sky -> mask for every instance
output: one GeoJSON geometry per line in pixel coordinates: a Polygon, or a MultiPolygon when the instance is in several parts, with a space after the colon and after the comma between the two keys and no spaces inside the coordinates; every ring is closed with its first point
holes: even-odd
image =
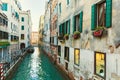
{"type": "Polygon", "coordinates": [[[45,1],[47,0],[18,0],[21,2],[22,10],[31,10],[32,26],[32,31],[38,31],[39,24],[39,20],[41,15],[44,15],[45,7],[45,1]]]}

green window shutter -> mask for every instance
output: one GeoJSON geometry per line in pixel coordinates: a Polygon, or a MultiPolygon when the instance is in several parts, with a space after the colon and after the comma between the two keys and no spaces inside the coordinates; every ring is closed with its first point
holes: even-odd
{"type": "Polygon", "coordinates": [[[95,29],[97,25],[97,21],[96,23],[97,19],[97,13],[96,4],[94,4],[91,9],[92,9],[91,12],[91,30],[95,30],[95,29]]]}
{"type": "Polygon", "coordinates": [[[63,30],[62,24],[60,27],[60,34],[62,34],[63,30]]]}
{"type": "Polygon", "coordinates": [[[112,0],[106,0],[106,28],[110,28],[112,25],[112,0]]]}
{"type": "Polygon", "coordinates": [[[59,25],[59,35],[61,32],[61,25],[59,25]]]}
{"type": "Polygon", "coordinates": [[[64,34],[66,34],[66,22],[62,25],[64,25],[64,34]]]}
{"type": "Polygon", "coordinates": [[[67,0],[67,6],[69,4],[69,0],[67,0]]]}
{"type": "Polygon", "coordinates": [[[8,4],[6,3],[2,3],[2,9],[3,11],[7,11],[8,4]]]}
{"type": "Polygon", "coordinates": [[[22,26],[21,29],[24,30],[24,26],[22,26]]]}
{"type": "Polygon", "coordinates": [[[70,19],[68,22],[68,34],[70,34],[70,19]]]}
{"type": "Polygon", "coordinates": [[[80,32],[82,32],[83,20],[83,10],[80,14],[80,21],[79,19],[80,23],[80,32]]]}
{"type": "Polygon", "coordinates": [[[24,18],[23,16],[21,21],[24,22],[24,18]]]}
{"type": "Polygon", "coordinates": [[[73,34],[76,29],[75,22],[76,22],[75,20],[75,16],[73,16],[73,21],[72,19],[73,23],[72,26],[73,30],[73,34]]]}

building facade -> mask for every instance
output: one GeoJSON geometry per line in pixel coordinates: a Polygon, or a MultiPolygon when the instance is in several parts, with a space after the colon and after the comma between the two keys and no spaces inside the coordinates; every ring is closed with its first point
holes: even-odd
{"type": "Polygon", "coordinates": [[[51,0],[50,3],[50,44],[51,52],[54,56],[52,57],[55,57],[57,53],[57,49],[58,39],[57,38],[58,34],[57,30],[58,16],[58,8],[57,3],[58,5],[58,0],[51,0]]]}
{"type": "Polygon", "coordinates": [[[46,2],[45,12],[44,21],[44,27],[43,31],[44,29],[43,36],[43,40],[44,44],[42,45],[44,45],[44,49],[45,49],[47,53],[50,53],[51,49],[50,51],[50,2],[46,2]]]}
{"type": "Polygon", "coordinates": [[[8,18],[8,23],[9,37],[10,45],[9,50],[10,56],[9,54],[10,60],[10,62],[14,62],[13,61],[16,55],[16,51],[20,50],[19,49],[19,21],[20,23],[19,18],[19,11],[21,10],[21,6],[19,1],[17,0],[2,0],[3,4],[2,2],[2,10],[6,15],[8,18]]]}
{"type": "MultiPolygon", "coordinates": [[[[120,59],[119,60],[120,54],[119,55],[120,50],[120,46],[119,48],[120,43],[119,26],[119,22],[120,18],[118,17],[120,12],[118,6],[120,1],[116,0],[93,0],[89,1],[81,0],[58,0],[57,5],[58,8],[57,13],[57,28],[53,27],[53,25],[56,19],[54,16],[53,12],[55,8],[53,10],[53,3],[55,7],[56,2],[52,3],[51,1],[51,15],[50,13],[51,19],[51,29],[50,33],[51,38],[57,35],[56,32],[58,32],[58,47],[57,52],[55,51],[53,49],[53,54],[57,53],[57,61],[58,59],[59,65],[64,68],[62,69],[67,73],[71,73],[74,77],[75,80],[87,80],[91,79],[98,80],[119,80],[120,78],[120,63],[119,65],[120,59]]],[[[51,43],[53,44],[55,39],[51,39],[51,43]]],[[[53,45],[51,45],[51,49],[54,48],[53,45]]]]}
{"type": "Polygon", "coordinates": [[[39,40],[38,42],[40,47],[41,46],[43,45],[43,41],[42,43],[43,39],[44,27],[44,15],[42,15],[40,16],[39,25],[39,31],[38,29],[39,33],[39,36],[38,34],[39,40]]]}
{"type": "Polygon", "coordinates": [[[8,19],[6,15],[5,15],[3,11],[2,13],[2,4],[1,0],[0,1],[0,63],[4,63],[9,62],[9,48],[10,44],[8,38],[9,34],[8,31],[8,19]]]}
{"type": "Polygon", "coordinates": [[[20,32],[19,37],[20,35],[19,42],[19,48],[22,49],[26,48],[32,44],[30,44],[31,36],[31,31],[32,25],[31,18],[31,14],[29,10],[27,11],[20,11],[20,25],[19,30],[20,32]]]}

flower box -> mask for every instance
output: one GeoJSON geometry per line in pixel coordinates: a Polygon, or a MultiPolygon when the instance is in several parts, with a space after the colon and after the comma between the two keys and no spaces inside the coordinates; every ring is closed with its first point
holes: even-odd
{"type": "Polygon", "coordinates": [[[64,37],[65,40],[68,40],[69,39],[69,35],[67,34],[65,34],[64,37]]]}
{"type": "Polygon", "coordinates": [[[93,32],[93,36],[96,37],[101,37],[105,35],[107,35],[107,31],[103,28],[105,27],[97,27],[95,31],[93,32]]]}
{"type": "Polygon", "coordinates": [[[103,32],[103,30],[99,30],[94,32],[93,31],[93,35],[96,37],[101,37],[103,32]]]}
{"type": "Polygon", "coordinates": [[[74,32],[73,37],[75,39],[81,38],[80,37],[80,33],[81,32],[78,31],[74,32]]]}

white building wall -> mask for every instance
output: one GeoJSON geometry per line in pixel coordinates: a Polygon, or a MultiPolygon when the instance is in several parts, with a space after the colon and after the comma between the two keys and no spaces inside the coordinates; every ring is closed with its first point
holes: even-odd
{"type": "Polygon", "coordinates": [[[25,47],[26,47],[30,46],[30,42],[31,30],[32,25],[31,24],[31,16],[30,18],[31,14],[30,16],[30,11],[20,11],[20,16],[19,21],[20,19],[20,25],[19,30],[20,32],[19,37],[20,35],[19,40],[20,42],[19,47],[21,43],[25,43],[25,47]],[[21,39],[21,34],[24,34],[24,40],[21,39]],[[24,22],[22,22],[21,18],[23,17],[24,18],[24,22]],[[24,26],[24,30],[21,29],[22,26],[24,26]],[[28,36],[29,36],[29,37],[28,38],[28,36]]]}
{"type": "MultiPolygon", "coordinates": [[[[102,0],[89,0],[91,1],[84,0],[70,0],[70,4],[68,5],[66,5],[66,0],[58,0],[58,7],[60,2],[62,5],[62,13],[60,14],[58,9],[58,28],[60,24],[70,19],[71,19],[71,21],[70,26],[71,24],[70,31],[69,40],[65,41],[65,43],[63,44],[58,41],[58,45],[61,45],[62,50],[61,51],[61,64],[64,64],[64,48],[62,47],[63,45],[69,47],[70,51],[70,59],[69,64],[73,64],[68,66],[69,70],[73,70],[72,73],[73,71],[76,80],[79,80],[80,78],[80,76],[85,76],[83,71],[81,70],[86,71],[86,69],[89,73],[89,76],[91,79],[93,75],[94,77],[94,51],[97,51],[106,53],[106,80],[120,80],[120,61],[119,57],[120,57],[119,51],[120,53],[120,48],[115,48],[115,45],[118,41],[119,43],[119,36],[120,38],[119,31],[120,33],[119,28],[120,23],[119,22],[120,18],[118,16],[120,12],[119,10],[119,6],[118,6],[120,1],[116,0],[112,0],[112,27],[107,29],[108,33],[108,37],[102,38],[100,39],[93,37],[91,29],[91,6],[96,3],[97,3],[102,0]],[[83,31],[81,34],[81,35],[80,39],[76,40],[73,40],[72,37],[73,32],[72,27],[73,27],[72,24],[73,24],[72,19],[73,16],[79,14],[82,10],[83,12],[83,31]],[[79,67],[75,67],[74,62],[74,48],[79,48],[80,50],[80,65],[79,67]],[[109,46],[111,46],[112,45],[114,49],[114,51],[111,55],[110,51],[109,46]],[[80,69],[78,73],[75,71],[78,71],[74,69],[80,69]],[[88,31],[88,34],[85,33],[85,31],[88,31]],[[79,76],[79,78],[76,77],[79,76]],[[76,1],[76,3],[74,2],[76,1]]],[[[58,30],[59,32],[59,27],[58,30]]]]}

